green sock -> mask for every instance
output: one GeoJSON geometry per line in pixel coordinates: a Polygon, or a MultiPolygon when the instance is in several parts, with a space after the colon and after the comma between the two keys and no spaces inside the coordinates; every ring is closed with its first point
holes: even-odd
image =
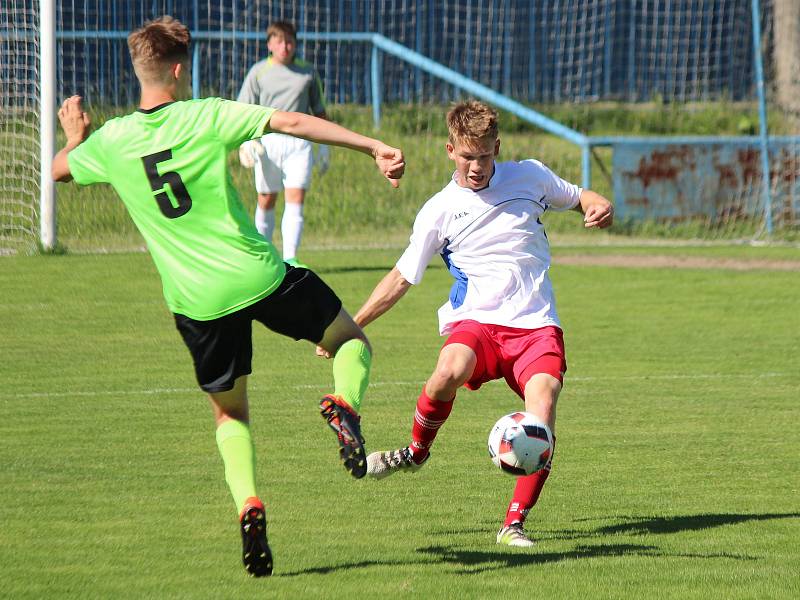
{"type": "Polygon", "coordinates": [[[242,510],[247,499],[256,495],[255,486],[255,454],[249,427],[246,423],[231,419],[222,423],[216,430],[216,439],[219,451],[225,465],[225,477],[238,511],[242,510]]]}
{"type": "Polygon", "coordinates": [[[368,385],[371,362],[371,353],[366,344],[361,339],[351,339],[343,344],[338,350],[333,360],[333,372],[335,389],[334,393],[343,397],[355,410],[359,411],[363,397],[368,385]]]}

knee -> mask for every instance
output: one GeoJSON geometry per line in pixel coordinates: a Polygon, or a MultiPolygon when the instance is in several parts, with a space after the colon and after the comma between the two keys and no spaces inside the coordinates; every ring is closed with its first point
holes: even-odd
{"type": "Polygon", "coordinates": [[[268,194],[260,193],[258,196],[258,203],[260,207],[264,210],[273,210],[275,207],[277,196],[276,194],[268,194]]]}
{"type": "Polygon", "coordinates": [[[465,383],[469,378],[475,365],[466,365],[450,361],[442,361],[437,366],[429,381],[429,384],[434,392],[441,392],[445,391],[454,393],[456,389],[465,383]]]}
{"type": "Polygon", "coordinates": [[[356,340],[363,343],[371,358],[373,355],[373,349],[366,335],[361,330],[360,334],[354,334],[344,339],[338,340],[333,343],[331,347],[326,347],[326,343],[325,340],[321,341],[318,345],[322,347],[331,356],[335,356],[343,346],[349,342],[356,340]]]}
{"type": "MultiPolygon", "coordinates": [[[[366,336],[362,330],[360,335],[356,335],[350,339],[353,340],[357,340],[363,343],[370,356],[373,356],[373,350],[371,344],[366,336]]],[[[351,340],[346,340],[349,341],[351,340]]]]}
{"type": "Polygon", "coordinates": [[[561,383],[555,378],[548,374],[538,374],[533,376],[526,385],[524,391],[524,398],[526,407],[537,407],[543,412],[548,413],[554,409],[561,389],[561,383]]]}
{"type": "Polygon", "coordinates": [[[246,402],[235,403],[223,402],[219,402],[218,399],[209,394],[209,398],[213,413],[215,423],[218,426],[228,420],[236,420],[248,424],[249,422],[249,410],[246,402]]]}

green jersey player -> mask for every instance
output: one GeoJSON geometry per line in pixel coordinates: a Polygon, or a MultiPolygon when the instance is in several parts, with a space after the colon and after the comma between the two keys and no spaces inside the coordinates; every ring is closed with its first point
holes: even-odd
{"type": "Polygon", "coordinates": [[[256,231],[233,187],[226,167],[228,152],[270,130],[372,154],[380,170],[396,188],[405,168],[401,151],[321,119],[302,114],[219,99],[183,100],[189,97],[189,29],[169,16],[150,22],[130,35],[127,42],[142,93],[138,111],[109,121],[89,136],[90,122],[77,95],[66,99],[58,114],[67,142],[54,158],[52,175],[56,181],[74,181],[83,185],[107,181],[115,188],[144,238],[162,279],[164,297],[193,359],[198,383],[210,398],[216,425],[216,437],[228,484],[239,513],[245,569],[255,577],[272,573],[272,556],[267,542],[265,510],[256,493],[253,444],[250,433],[246,388],[252,354],[251,326],[254,319],[280,334],[311,341],[333,354],[334,391],[319,402],[322,415],[336,434],[345,468],[355,477],[362,477],[367,469],[358,411],[368,380],[371,352],[367,339],[330,288],[309,269],[291,267],[280,260],[275,248],[256,231]]]}

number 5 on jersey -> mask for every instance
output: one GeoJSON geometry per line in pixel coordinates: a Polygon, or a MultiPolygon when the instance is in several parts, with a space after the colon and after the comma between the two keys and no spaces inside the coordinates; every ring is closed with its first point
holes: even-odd
{"type": "Polygon", "coordinates": [[[159,174],[158,169],[158,164],[172,158],[172,152],[170,148],[141,158],[148,179],[152,189],[156,193],[155,198],[162,213],[167,217],[172,219],[182,216],[191,209],[192,200],[179,174],[174,171],[169,171],[159,174]],[[178,206],[173,204],[165,189],[165,185],[169,185],[178,206]]]}

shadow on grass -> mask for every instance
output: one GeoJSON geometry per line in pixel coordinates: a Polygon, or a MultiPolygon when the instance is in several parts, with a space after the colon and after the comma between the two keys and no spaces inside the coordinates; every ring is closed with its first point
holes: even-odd
{"type": "Polygon", "coordinates": [[[449,563],[462,567],[458,572],[463,574],[476,573],[492,570],[543,564],[555,563],[567,560],[628,556],[685,558],[724,558],[742,561],[756,560],[756,557],[728,553],[716,554],[673,553],[665,552],[654,546],[627,544],[601,544],[599,545],[580,545],[571,550],[560,552],[541,552],[533,550],[506,549],[488,552],[484,551],[464,550],[442,546],[433,546],[416,549],[419,552],[434,556],[444,563],[449,563]]]}
{"type": "MultiPolygon", "coordinates": [[[[628,535],[671,534],[686,531],[696,531],[751,521],[762,521],[780,519],[800,518],[800,513],[781,513],[747,514],[723,513],[715,514],[684,515],[665,517],[642,517],[618,515],[575,520],[579,522],[594,521],[625,521],[619,524],[603,526],[593,529],[547,529],[532,524],[530,531],[536,540],[573,540],[599,537],[609,535],[628,535]]],[[[488,520],[486,527],[473,527],[456,530],[452,529],[440,530],[432,532],[435,536],[482,535],[489,535],[496,522],[488,520]]]]}
{"type": "Polygon", "coordinates": [[[442,563],[453,564],[463,568],[458,573],[470,573],[512,567],[556,562],[573,559],[629,555],[634,554],[650,556],[659,556],[658,548],[650,546],[626,545],[609,545],[607,546],[579,546],[570,551],[555,553],[541,553],[534,551],[519,551],[508,549],[489,552],[459,549],[451,546],[432,546],[416,549],[417,553],[425,555],[425,559],[404,561],[362,561],[326,567],[316,567],[285,573],[276,573],[276,576],[287,577],[314,574],[323,575],[338,571],[374,567],[385,567],[391,564],[398,566],[423,565],[432,565],[431,557],[442,563]]]}
{"type": "MultiPolygon", "coordinates": [[[[449,545],[436,545],[416,549],[417,553],[427,556],[421,560],[397,561],[373,560],[310,568],[286,573],[276,573],[280,578],[314,574],[324,575],[339,571],[374,567],[422,565],[431,565],[431,556],[442,563],[460,566],[456,573],[467,574],[523,566],[553,563],[569,560],[626,556],[662,557],[704,559],[719,558],[742,561],[754,561],[759,557],[729,553],[679,553],[666,552],[656,546],[629,544],[613,544],[579,545],[571,550],[560,552],[541,552],[542,543],[530,550],[504,548],[492,551],[465,550],[449,545]]],[[[800,518],[800,513],[731,514],[706,514],[648,518],[625,516],[602,517],[597,520],[623,519],[627,522],[616,525],[603,526],[590,531],[570,530],[551,530],[546,539],[565,540],[612,535],[672,534],[687,531],[694,531],[751,521],[763,521],[777,519],[800,518]]],[[[437,535],[487,533],[482,527],[471,529],[438,531],[437,535]]]]}
{"type": "Polygon", "coordinates": [[[624,534],[628,535],[667,534],[700,530],[752,521],[762,521],[778,519],[800,518],[800,513],[776,513],[754,514],[723,513],[721,514],[705,514],[647,518],[627,516],[606,517],[602,520],[611,520],[622,519],[627,522],[597,528],[591,533],[602,535],[624,534]]]}
{"type": "Polygon", "coordinates": [[[376,567],[384,568],[391,565],[398,566],[408,566],[416,564],[422,565],[431,562],[426,560],[410,561],[393,561],[368,560],[363,561],[326,566],[313,567],[286,572],[276,572],[272,577],[294,577],[308,575],[325,575],[341,571],[346,571],[354,569],[358,569],[376,567]]]}
{"type": "Polygon", "coordinates": [[[391,561],[371,560],[308,568],[284,573],[276,572],[275,577],[293,577],[307,575],[325,575],[341,571],[374,567],[423,565],[430,566],[433,560],[458,567],[455,572],[459,574],[474,574],[494,570],[554,563],[569,560],[627,556],[685,558],[723,558],[742,561],[756,561],[756,557],[728,553],[716,554],[668,553],[655,546],[628,544],[601,544],[599,545],[580,545],[571,550],[560,552],[541,552],[536,548],[529,550],[507,548],[491,551],[468,550],[450,546],[430,546],[416,549],[417,553],[426,556],[421,560],[391,561]]]}

